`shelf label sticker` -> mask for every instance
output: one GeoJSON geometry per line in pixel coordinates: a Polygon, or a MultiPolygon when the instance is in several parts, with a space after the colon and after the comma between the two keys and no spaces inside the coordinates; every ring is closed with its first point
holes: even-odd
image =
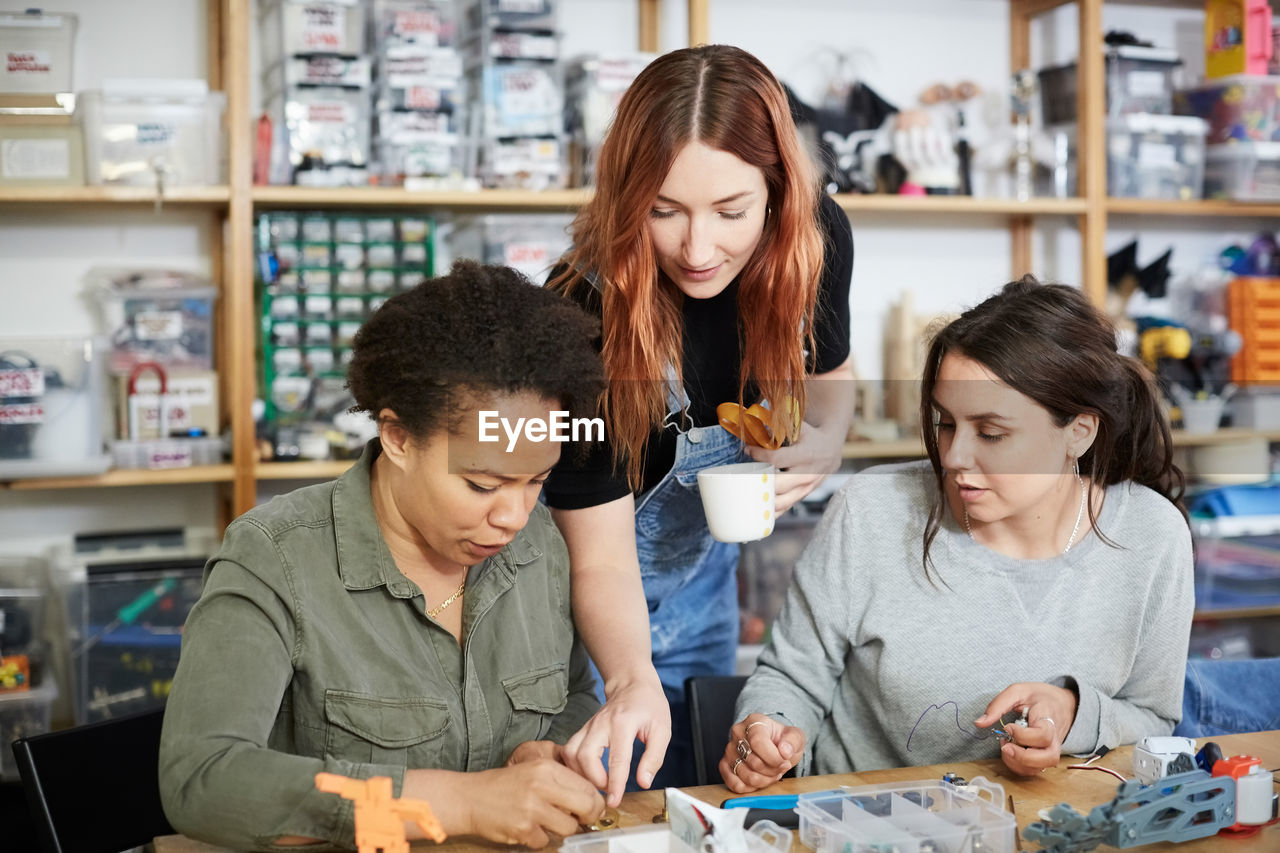
{"type": "Polygon", "coordinates": [[[184,328],[182,311],[145,311],[134,314],[133,321],[135,339],[142,341],[169,341],[181,338],[184,328]]]}
{"type": "Polygon", "coordinates": [[[405,107],[411,109],[435,110],[440,108],[442,101],[440,90],[434,86],[419,85],[406,88],[405,93],[405,107]]]}
{"type": "Polygon", "coordinates": [[[1167,75],[1162,71],[1130,71],[1126,78],[1126,85],[1129,95],[1133,97],[1154,97],[1167,96],[1167,75]]]}
{"type": "Polygon", "coordinates": [[[9,180],[67,180],[71,174],[70,143],[64,139],[9,139],[0,143],[0,177],[9,180]]]}
{"type": "Polygon", "coordinates": [[[44,422],[44,410],[42,405],[38,403],[27,403],[25,404],[14,404],[0,405],[0,425],[39,424],[44,422]]]}
{"type": "Polygon", "coordinates": [[[49,51],[41,50],[33,50],[11,49],[6,51],[5,62],[6,73],[12,75],[50,75],[52,71],[52,59],[49,51]]]}
{"type": "Polygon", "coordinates": [[[505,244],[503,251],[504,263],[520,272],[531,281],[536,283],[540,281],[542,272],[546,270],[553,260],[553,251],[547,243],[535,241],[513,241],[505,244]]]}
{"type": "MultiPolygon", "coordinates": [[[[169,122],[139,122],[136,126],[136,141],[138,145],[162,148],[168,147],[173,141],[177,135],[177,125],[169,122]]],[[[128,127],[126,124],[120,127],[128,127]]]]}
{"type": "Polygon", "coordinates": [[[438,45],[442,27],[439,15],[432,11],[422,11],[400,10],[393,13],[391,29],[392,34],[406,40],[409,40],[421,45],[434,46],[438,45]]]}
{"type": "Polygon", "coordinates": [[[325,101],[305,104],[306,114],[306,121],[319,124],[337,124],[345,126],[355,124],[355,111],[351,105],[342,101],[325,101]]]}
{"type": "Polygon", "coordinates": [[[163,469],[189,467],[193,466],[193,457],[191,448],[185,442],[159,442],[149,448],[147,455],[147,462],[146,467],[150,469],[163,469]]]}
{"type": "Polygon", "coordinates": [[[1177,151],[1174,145],[1165,143],[1144,141],[1139,145],[1138,161],[1146,166],[1171,167],[1178,165],[1177,151]]]}
{"type": "Polygon", "coordinates": [[[498,11],[508,13],[517,13],[536,14],[546,11],[546,0],[499,0],[498,5],[498,11]]]}
{"type": "Polygon", "coordinates": [[[9,397],[42,397],[45,392],[44,371],[38,367],[31,368],[20,368],[0,369],[0,398],[9,397]]]}
{"type": "Polygon", "coordinates": [[[340,52],[345,48],[346,10],[340,6],[328,4],[306,5],[301,11],[301,42],[305,49],[321,52],[340,52]]]}

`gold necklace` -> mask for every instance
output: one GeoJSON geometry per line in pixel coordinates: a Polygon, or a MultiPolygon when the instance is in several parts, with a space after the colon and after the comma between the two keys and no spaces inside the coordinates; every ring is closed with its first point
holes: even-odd
{"type": "Polygon", "coordinates": [[[453,603],[464,593],[466,581],[465,578],[462,583],[450,596],[434,608],[428,610],[427,615],[434,619],[445,609],[453,603]]]}

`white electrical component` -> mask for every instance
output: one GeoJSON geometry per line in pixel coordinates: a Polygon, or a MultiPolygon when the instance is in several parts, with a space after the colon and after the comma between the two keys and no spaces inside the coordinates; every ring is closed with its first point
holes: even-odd
{"type": "Polygon", "coordinates": [[[1147,785],[1153,784],[1156,780],[1168,775],[1195,769],[1195,741],[1189,738],[1168,736],[1149,736],[1144,738],[1134,747],[1133,758],[1133,769],[1135,776],[1147,785]]]}

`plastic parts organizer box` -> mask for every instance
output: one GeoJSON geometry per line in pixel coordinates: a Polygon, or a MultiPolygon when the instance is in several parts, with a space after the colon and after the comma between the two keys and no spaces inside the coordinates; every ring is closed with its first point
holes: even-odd
{"type": "Polygon", "coordinates": [[[1243,347],[1232,360],[1232,381],[1240,384],[1280,382],[1280,278],[1260,277],[1238,277],[1228,284],[1228,325],[1242,336],[1243,347]]]}
{"type": "Polygon", "coordinates": [[[1016,818],[1003,810],[1004,788],[980,777],[959,788],[940,780],[881,784],[799,795],[798,804],[800,841],[818,853],[868,853],[890,849],[898,853],[923,853],[940,850],[981,850],[991,853],[1014,853],[1016,818]]]}

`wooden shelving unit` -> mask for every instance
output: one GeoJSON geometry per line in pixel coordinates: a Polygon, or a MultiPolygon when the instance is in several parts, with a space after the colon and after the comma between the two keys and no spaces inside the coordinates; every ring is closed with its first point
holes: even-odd
{"type": "Polygon", "coordinates": [[[234,467],[230,464],[157,470],[135,469],[115,469],[98,476],[40,478],[0,482],[0,489],[14,491],[166,485],[213,483],[230,483],[234,475],[234,467]]]}
{"type": "MultiPolygon", "coordinates": [[[[114,471],[100,477],[44,479],[0,484],[0,489],[41,489],[215,483],[224,493],[223,523],[255,505],[258,481],[322,479],[339,475],[350,463],[258,463],[250,410],[256,393],[254,289],[252,247],[254,213],[259,210],[361,208],[372,209],[554,211],[575,211],[590,195],[590,190],[441,192],[368,187],[336,189],[251,185],[253,118],[250,114],[250,0],[208,0],[209,86],[227,92],[227,185],[204,188],[170,188],[164,195],[161,206],[210,210],[217,223],[211,230],[214,278],[218,281],[218,372],[222,379],[221,402],[234,437],[229,465],[155,472],[114,471]]],[[[1253,205],[1211,201],[1173,203],[1106,198],[1103,60],[1100,38],[1103,0],[1076,0],[1079,32],[1095,36],[1081,39],[1078,105],[1080,120],[1079,198],[1030,200],[840,195],[835,199],[850,216],[908,217],[923,214],[944,219],[983,220],[1011,231],[1010,275],[1032,271],[1032,230],[1037,217],[1074,217],[1081,234],[1083,286],[1099,302],[1105,291],[1105,238],[1108,216],[1258,218],[1280,217],[1280,204],[1253,205]]],[[[0,206],[86,206],[94,210],[155,206],[155,191],[147,187],[83,187],[73,188],[0,189],[0,206]]],[[[1030,65],[1031,20],[1073,0],[1009,0],[1011,68],[1030,65]]],[[[917,440],[884,443],[857,442],[845,446],[846,458],[869,459],[920,456],[923,450],[917,440]]],[[[636,0],[640,49],[658,50],[659,0],[636,0]]],[[[685,0],[691,44],[709,39],[710,0],[685,0]]],[[[1232,440],[1245,433],[1225,431],[1208,437],[1179,436],[1182,445],[1232,440]]],[[[1280,440],[1280,433],[1265,433],[1268,440],[1280,440]]],[[[1177,4],[1194,7],[1197,0],[1177,4]]]]}
{"type": "MultiPolygon", "coordinates": [[[[892,441],[864,441],[846,442],[842,456],[846,459],[924,458],[924,445],[917,437],[892,441]]],[[[1173,430],[1172,439],[1174,447],[1190,447],[1223,444],[1260,437],[1270,442],[1280,442],[1280,431],[1260,431],[1228,428],[1209,433],[1191,433],[1180,430],[1173,430]]]]}
{"type": "Polygon", "coordinates": [[[1131,215],[1165,217],[1190,217],[1243,218],[1250,219],[1280,217],[1280,203],[1246,203],[1218,200],[1160,201],[1124,198],[1107,198],[1106,209],[1109,214],[1122,216],[1131,215]]]}
{"type": "MultiPolygon", "coordinates": [[[[151,187],[83,186],[79,187],[0,187],[0,205],[156,205],[158,193],[151,187]]],[[[166,190],[159,199],[161,206],[191,206],[216,208],[226,206],[232,197],[228,186],[209,187],[180,187],[166,190]]]]}
{"type": "Polygon", "coordinates": [[[414,191],[397,188],[352,188],[330,189],[277,186],[255,186],[252,191],[253,203],[257,209],[288,208],[395,208],[404,207],[440,209],[506,209],[528,211],[572,211],[581,206],[591,195],[591,190],[577,189],[537,192],[514,190],[445,191],[414,191]]]}

